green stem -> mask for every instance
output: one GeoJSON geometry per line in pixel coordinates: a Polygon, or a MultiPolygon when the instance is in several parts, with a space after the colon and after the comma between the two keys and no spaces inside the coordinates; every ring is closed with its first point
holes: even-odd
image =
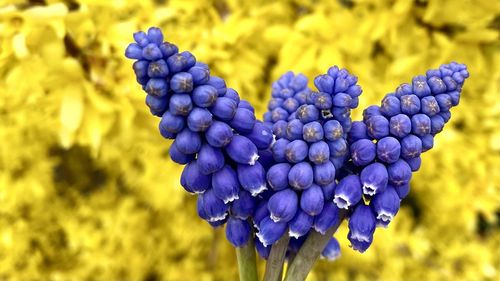
{"type": "Polygon", "coordinates": [[[277,243],[272,246],[270,254],[266,263],[266,269],[263,281],[281,281],[282,279],[283,266],[285,259],[286,252],[290,238],[287,232],[276,242],[277,243]]]}
{"type": "Polygon", "coordinates": [[[311,270],[314,264],[319,257],[322,251],[325,247],[332,236],[336,231],[343,220],[345,213],[344,211],[341,211],[339,223],[333,226],[323,235],[315,231],[311,232],[292,262],[289,267],[284,281],[304,281],[311,270]]]}
{"type": "Polygon", "coordinates": [[[239,275],[240,281],[258,281],[257,269],[256,262],[256,257],[254,244],[253,237],[250,237],[249,242],[243,247],[236,248],[236,254],[238,263],[239,275]]]}

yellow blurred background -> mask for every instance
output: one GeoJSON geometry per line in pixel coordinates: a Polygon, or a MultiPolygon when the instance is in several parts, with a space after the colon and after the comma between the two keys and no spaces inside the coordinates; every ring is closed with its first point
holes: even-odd
{"type": "Polygon", "coordinates": [[[150,115],[144,103],[145,96],[135,81],[130,61],[124,58],[124,50],[135,31],[158,25],[164,31],[166,39],[193,53],[255,106],[260,118],[270,95],[270,83],[287,70],[302,72],[312,78],[336,63],[357,75],[364,92],[354,119],[359,119],[362,108],[380,101],[381,97],[415,75],[453,60],[467,64],[471,75],[466,82],[460,106],[454,109],[451,121],[437,138],[434,149],[424,155],[422,169],[413,176],[411,192],[396,219],[388,229],[377,229],[373,246],[363,255],[349,249],[344,225],[336,236],[342,244],[342,258],[332,263],[320,261],[308,280],[500,280],[500,0],[440,0],[242,1],[230,0],[168,1],[126,0],[0,1],[0,280],[237,280],[234,250],[225,239],[223,229],[214,230],[196,216],[195,198],[186,194],[179,185],[180,167],[168,158],[169,141],[162,139],[157,130],[158,119],[150,115]]]}

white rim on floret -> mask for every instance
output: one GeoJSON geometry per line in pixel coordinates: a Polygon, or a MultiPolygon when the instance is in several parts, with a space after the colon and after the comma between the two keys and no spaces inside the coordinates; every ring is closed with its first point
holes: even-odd
{"type": "Polygon", "coordinates": [[[206,190],[201,190],[203,191],[195,191],[192,193],[190,194],[195,195],[206,193],[205,192],[206,190]]]}
{"type": "Polygon", "coordinates": [[[325,256],[326,255],[321,255],[321,259],[326,259],[330,261],[336,260],[337,259],[341,256],[341,252],[339,251],[335,251],[331,254],[329,253],[325,256]]]}
{"type": "Polygon", "coordinates": [[[251,165],[255,165],[256,161],[259,159],[259,155],[256,153],[254,154],[253,154],[248,164],[251,165]]]}
{"type": "Polygon", "coordinates": [[[315,225],[312,227],[318,232],[323,235],[326,233],[326,230],[322,229],[320,229],[315,225]]]}
{"type": "Polygon", "coordinates": [[[252,191],[251,190],[251,195],[254,197],[258,195],[264,191],[267,190],[267,186],[264,184],[260,186],[256,189],[252,191]]]}
{"type": "Polygon", "coordinates": [[[277,223],[281,221],[281,218],[280,218],[276,216],[272,213],[271,212],[270,217],[273,221],[277,223]]]}
{"type": "Polygon", "coordinates": [[[378,187],[376,185],[372,184],[364,184],[362,190],[363,188],[363,193],[371,196],[375,195],[377,191],[378,187]]]}
{"type": "Polygon", "coordinates": [[[262,237],[262,235],[259,231],[256,235],[259,240],[263,245],[265,247],[269,246],[272,243],[270,243],[262,237]]]}
{"type": "Polygon", "coordinates": [[[338,208],[344,209],[348,209],[351,204],[351,203],[348,197],[344,194],[337,194],[339,195],[335,195],[334,198],[333,202],[335,203],[338,208]]]}
{"type": "Polygon", "coordinates": [[[237,194],[234,195],[223,200],[224,204],[228,204],[228,203],[233,201],[239,199],[239,195],[237,194]]]}
{"type": "Polygon", "coordinates": [[[387,228],[389,223],[393,220],[394,216],[395,215],[391,213],[384,210],[381,210],[378,214],[376,218],[383,222],[378,222],[377,225],[378,226],[382,227],[387,228]]]}
{"type": "Polygon", "coordinates": [[[357,240],[361,242],[365,242],[369,243],[370,241],[370,237],[357,232],[358,231],[354,232],[353,230],[351,237],[350,238],[354,240],[357,240]]]}
{"type": "Polygon", "coordinates": [[[291,231],[293,230],[289,230],[289,236],[297,239],[298,238],[302,236],[303,235],[297,232],[291,231]]]}
{"type": "Polygon", "coordinates": [[[207,220],[210,222],[215,222],[223,220],[227,217],[228,214],[226,213],[224,213],[218,216],[212,217],[211,217],[207,220]]]}

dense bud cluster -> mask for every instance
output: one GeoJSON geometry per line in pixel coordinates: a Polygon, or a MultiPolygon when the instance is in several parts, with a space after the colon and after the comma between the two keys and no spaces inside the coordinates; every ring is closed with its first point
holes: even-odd
{"type": "Polygon", "coordinates": [[[126,50],[126,57],[136,60],[133,65],[137,80],[147,94],[146,102],[152,114],[161,117],[159,127],[160,133],[166,138],[175,140],[168,151],[172,160],[180,164],[186,164],[181,176],[181,184],[189,193],[198,194],[197,207],[199,216],[215,227],[220,226],[227,222],[226,232],[228,240],[236,247],[244,245],[251,236],[251,226],[248,221],[257,205],[255,197],[266,189],[265,168],[259,161],[259,150],[267,150],[273,141],[272,131],[255,118],[254,110],[248,102],[242,101],[236,91],[227,87],[223,79],[211,75],[207,65],[196,61],[195,57],[189,52],[179,52],[177,46],[163,41],[163,33],[157,28],[150,28],[147,33],[139,32],[134,34],[135,43],[130,44],[126,50]]]}
{"type": "MultiPolygon", "coordinates": [[[[347,211],[349,238],[353,249],[363,252],[371,245],[376,226],[386,227],[398,212],[401,200],[409,194],[409,183],[413,172],[419,169],[421,162],[420,154],[432,148],[435,135],[440,132],[451,117],[450,109],[458,104],[464,81],[469,75],[464,64],[452,63],[413,78],[412,83],[400,85],[395,92],[385,95],[380,106],[370,106],[363,111],[363,120],[351,122],[350,111],[357,107],[359,96],[362,92],[355,76],[335,66],[314,79],[315,92],[307,87],[308,79],[303,74],[286,73],[273,84],[271,98],[263,122],[256,120],[253,107],[239,97],[236,91],[227,87],[223,79],[211,75],[208,66],[197,61],[190,52],[180,52],[176,46],[163,40],[163,36],[159,28],[150,28],[147,33],[139,32],[134,34],[135,43],[128,45],[125,56],[136,60],[133,66],[138,82],[147,94],[146,102],[152,114],[161,117],[159,128],[163,137],[175,140],[168,151],[172,160],[185,166],[181,176],[181,185],[190,193],[198,195],[197,210],[200,217],[215,227],[226,225],[226,237],[235,247],[241,247],[253,238],[260,257],[268,258],[271,246],[287,233],[291,237],[287,253],[296,253],[312,230],[324,234],[329,228],[340,223],[342,208],[347,211]]],[[[328,259],[334,259],[340,255],[338,240],[331,238],[321,255],[328,259]]]]}
{"type": "Polygon", "coordinates": [[[450,109],[459,103],[460,94],[464,81],[469,75],[464,64],[451,63],[434,70],[428,70],[425,76],[421,75],[414,77],[411,84],[401,84],[394,93],[386,94],[380,106],[370,106],[363,111],[363,121],[354,122],[348,137],[351,159],[348,165],[352,174],[345,177],[340,180],[335,191],[334,202],[339,208],[351,209],[352,213],[349,220],[349,232],[348,237],[354,249],[363,252],[370,246],[376,226],[387,227],[399,210],[401,200],[408,195],[410,188],[409,183],[413,172],[419,169],[421,162],[420,154],[433,147],[434,136],[441,131],[450,118],[450,109]]]}

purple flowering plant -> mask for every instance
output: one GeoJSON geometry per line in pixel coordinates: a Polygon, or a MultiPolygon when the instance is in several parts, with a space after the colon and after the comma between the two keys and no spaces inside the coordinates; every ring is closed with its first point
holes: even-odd
{"type": "Polygon", "coordinates": [[[135,60],[133,67],[137,81],[146,93],[146,104],[153,115],[160,117],[159,130],[163,137],[174,140],[169,150],[172,161],[185,166],[179,182],[186,191],[197,196],[197,214],[215,228],[225,226],[227,239],[236,249],[241,281],[257,281],[256,254],[267,261],[263,280],[303,281],[319,257],[334,260],[340,256],[340,245],[333,235],[344,219],[348,221],[348,238],[351,248],[362,253],[370,247],[376,227],[387,227],[397,214],[402,200],[409,194],[411,174],[421,166],[420,154],[433,147],[434,136],[442,131],[451,116],[450,109],[458,104],[463,83],[469,75],[465,65],[453,62],[414,77],[411,82],[402,84],[383,98],[381,104],[367,107],[363,112],[363,120],[351,121],[350,110],[357,108],[362,90],[357,83],[357,77],[335,65],[314,79],[315,90],[308,88],[308,79],[305,75],[287,72],[272,84],[272,96],[262,121],[257,119],[253,107],[219,77],[211,75],[209,67],[199,61],[188,51],[181,52],[173,43],[165,42],[160,29],[153,27],[146,32],[134,32],[134,42],[126,48],[125,57],[135,60]],[[287,272],[283,272],[283,263],[288,262],[287,272]]]}

